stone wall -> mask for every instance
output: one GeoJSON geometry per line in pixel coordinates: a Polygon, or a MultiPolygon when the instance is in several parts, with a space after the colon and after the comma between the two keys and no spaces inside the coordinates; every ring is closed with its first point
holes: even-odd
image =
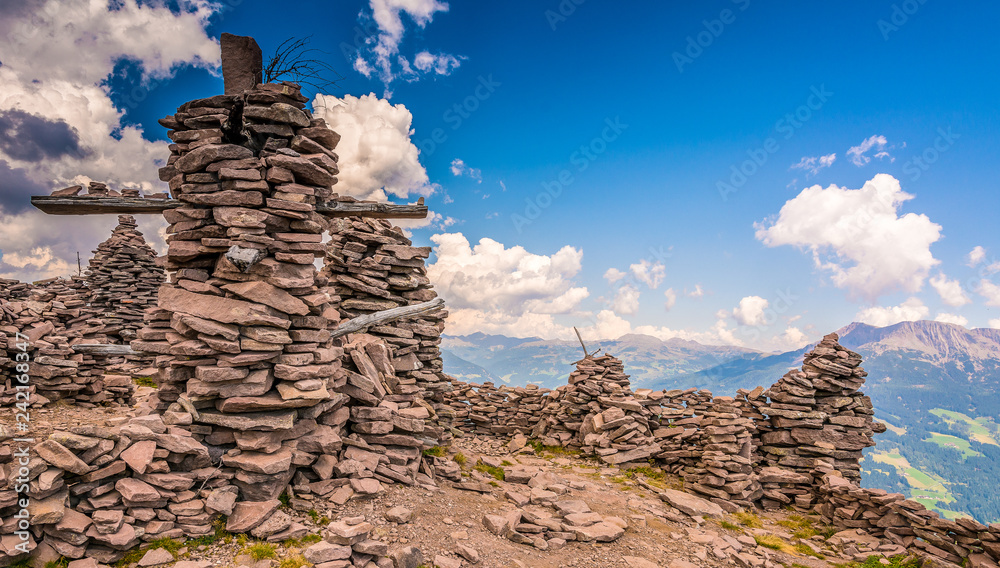
{"type": "Polygon", "coordinates": [[[979,568],[995,568],[1000,560],[1000,523],[987,526],[968,518],[961,518],[954,521],[942,518],[935,512],[926,509],[923,505],[900,494],[889,494],[883,490],[860,488],[852,481],[834,473],[825,474],[817,490],[818,505],[816,509],[827,523],[846,529],[860,529],[871,535],[888,540],[935,561],[934,565],[947,567],[968,566],[979,568]]]}

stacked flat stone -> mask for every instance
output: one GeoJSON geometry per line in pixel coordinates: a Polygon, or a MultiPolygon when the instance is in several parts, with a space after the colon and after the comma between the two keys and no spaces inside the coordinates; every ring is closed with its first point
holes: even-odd
{"type": "Polygon", "coordinates": [[[658,426],[653,430],[653,434],[661,450],[655,457],[662,466],[665,471],[682,476],[697,476],[703,472],[699,464],[702,452],[703,420],[714,404],[713,394],[709,391],[691,388],[684,390],[675,389],[664,392],[659,404],[658,426]]]}
{"type": "Polygon", "coordinates": [[[541,419],[540,412],[547,402],[547,395],[552,391],[533,385],[522,387],[511,387],[503,386],[498,389],[491,381],[481,385],[474,383],[461,383],[456,381],[455,388],[446,395],[446,401],[453,413],[453,428],[472,434],[491,435],[532,434],[541,419]]]}
{"type": "Polygon", "coordinates": [[[156,254],[138,230],[135,218],[129,215],[120,215],[117,224],[110,237],[99,245],[90,261],[87,273],[87,285],[91,291],[89,302],[91,308],[100,312],[100,317],[105,326],[104,333],[121,340],[130,341],[135,338],[136,332],[142,326],[145,309],[156,304],[157,291],[165,279],[164,270],[156,265],[156,254]]]}
{"type": "Polygon", "coordinates": [[[191,422],[190,430],[217,455],[222,453],[223,473],[232,476],[243,500],[260,503],[275,499],[285,490],[298,467],[309,467],[330,448],[322,443],[325,414],[337,412],[347,397],[338,392],[337,374],[344,351],[333,343],[329,329],[341,320],[333,303],[338,300],[312,263],[323,255],[322,235],[328,223],[314,208],[329,199],[338,172],[335,148],[340,137],[304,109],[306,99],[294,83],[258,85],[243,93],[190,101],[159,122],[170,130],[172,156],[159,174],[183,206],[165,211],[169,244],[165,267],[173,276],[159,291],[158,307],[147,311],[148,322],[132,345],[137,350],[157,353],[159,391],[154,404],[180,424],[191,422]]]}
{"type": "MultiPolygon", "coordinates": [[[[351,318],[398,307],[429,301],[437,297],[426,275],[425,260],[431,252],[430,247],[413,247],[400,228],[383,219],[353,217],[332,220],[330,224],[331,240],[327,247],[323,274],[327,276],[341,300],[339,308],[342,317],[351,318]]],[[[436,413],[445,419],[437,428],[437,436],[445,441],[450,411],[443,397],[452,387],[453,379],[444,373],[439,346],[448,311],[438,310],[430,313],[371,327],[369,333],[384,340],[390,346],[393,367],[397,370],[391,386],[395,394],[416,394],[431,403],[436,413]]],[[[340,201],[354,201],[347,197],[336,197],[340,201]]]]}
{"type": "Polygon", "coordinates": [[[292,488],[296,497],[308,500],[318,497],[342,504],[355,495],[371,495],[381,491],[383,483],[423,484],[428,485],[433,482],[422,462],[422,448],[434,445],[435,440],[426,436],[425,420],[431,416],[430,409],[413,394],[394,394],[390,385],[395,374],[389,355],[389,348],[382,339],[366,334],[352,334],[343,347],[346,354],[343,365],[336,373],[334,399],[324,403],[311,412],[318,416],[319,425],[305,444],[299,442],[298,449],[320,455],[308,468],[301,468],[295,475],[292,488]]]}
{"type": "Polygon", "coordinates": [[[835,473],[824,475],[818,494],[819,504],[817,509],[825,522],[841,529],[860,529],[873,536],[883,538],[920,556],[934,561],[933,565],[950,567],[967,566],[996,567],[1000,561],[1000,525],[995,524],[987,526],[967,517],[951,520],[941,518],[936,512],[928,510],[920,503],[906,499],[902,494],[890,494],[882,490],[862,488],[835,473]]]}
{"type": "Polygon", "coordinates": [[[114,197],[118,197],[136,199],[166,199],[170,196],[164,192],[159,192],[146,195],[139,189],[135,188],[122,188],[120,192],[109,188],[107,184],[100,182],[93,181],[88,184],[86,193],[81,195],[80,192],[85,188],[81,185],[76,185],[56,190],[51,193],[51,197],[80,197],[84,198],[91,197],[95,198],[114,197]]]}
{"type": "Polygon", "coordinates": [[[765,490],[764,506],[775,507],[790,504],[805,509],[812,505],[815,489],[823,475],[836,470],[849,480],[860,480],[860,461],[863,449],[874,445],[873,432],[885,432],[885,425],[873,421],[873,410],[870,398],[858,392],[867,374],[860,366],[861,356],[840,346],[837,334],[829,334],[805,356],[802,369],[790,371],[764,393],[771,402],[760,410],[768,418],[759,424],[762,460],[761,480],[765,490]]]}
{"type": "Polygon", "coordinates": [[[654,414],[650,409],[657,402],[649,397],[638,399],[629,387],[630,383],[620,360],[610,355],[588,356],[576,363],[576,370],[570,374],[567,385],[561,386],[551,393],[543,410],[544,422],[540,422],[536,431],[546,445],[558,445],[578,449],[588,455],[596,455],[609,464],[621,464],[645,460],[661,451],[650,431],[650,420],[654,414]]]}
{"type": "Polygon", "coordinates": [[[744,507],[748,508],[764,494],[753,467],[753,436],[755,429],[753,421],[743,417],[740,408],[732,397],[715,397],[712,409],[704,413],[701,455],[697,468],[705,473],[689,477],[691,490],[709,496],[710,500],[732,513],[744,507]]]}

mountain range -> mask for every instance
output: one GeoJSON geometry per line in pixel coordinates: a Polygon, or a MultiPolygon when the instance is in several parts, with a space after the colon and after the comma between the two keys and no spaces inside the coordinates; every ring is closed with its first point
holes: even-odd
{"type": "MultiPolygon", "coordinates": [[[[1000,329],[967,329],[958,325],[920,320],[880,328],[855,322],[839,330],[841,344],[861,354],[869,375],[864,390],[873,400],[877,418],[888,424],[890,431],[876,437],[877,446],[866,451],[864,484],[902,493],[950,517],[970,515],[983,522],[1000,521],[1000,493],[995,480],[1000,478],[1000,329]]],[[[665,389],[699,387],[723,396],[742,388],[771,385],[789,369],[798,367],[811,346],[783,353],[766,353],[741,347],[706,345],[678,339],[663,340],[643,335],[632,334],[586,346],[590,352],[599,349],[621,358],[635,388],[665,389]]],[[[579,342],[480,334],[444,337],[442,344],[445,371],[464,381],[514,385],[537,384],[550,389],[562,385],[584,352],[579,342]]]]}

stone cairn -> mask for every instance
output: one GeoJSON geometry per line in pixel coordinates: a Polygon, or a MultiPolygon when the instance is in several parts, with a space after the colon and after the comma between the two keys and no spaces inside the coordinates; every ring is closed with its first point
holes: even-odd
{"type": "Polygon", "coordinates": [[[837,334],[829,334],[805,356],[802,369],[790,371],[763,394],[771,401],[764,405],[761,398],[751,400],[766,419],[757,423],[761,442],[762,466],[760,477],[764,490],[763,506],[772,508],[792,504],[803,509],[811,508],[821,477],[833,471],[838,471],[849,480],[857,482],[860,478],[860,463],[863,449],[874,445],[873,433],[886,431],[884,425],[873,421],[873,408],[870,398],[859,392],[867,374],[860,366],[861,356],[840,346],[837,334]]]}
{"type": "Polygon", "coordinates": [[[155,305],[158,288],[165,279],[164,271],[156,265],[156,255],[138,230],[135,218],[128,215],[118,216],[118,223],[110,238],[100,244],[89,262],[89,269],[86,274],[87,284],[91,291],[89,301],[91,308],[99,311],[105,327],[103,332],[127,342],[135,339],[136,331],[141,327],[146,308],[155,305]]]}
{"type": "MultiPolygon", "coordinates": [[[[12,300],[0,299],[5,337],[4,345],[8,353],[4,367],[11,370],[15,363],[9,354],[17,351],[15,338],[18,331],[28,337],[31,381],[30,389],[32,405],[41,405],[64,399],[85,406],[107,402],[130,403],[133,386],[129,377],[105,373],[107,361],[102,357],[74,353],[72,346],[77,343],[107,342],[103,324],[87,304],[90,293],[83,278],[76,276],[69,279],[50,279],[23,286],[12,286],[21,298],[12,300]]],[[[14,378],[12,373],[6,373],[0,398],[0,406],[10,406],[16,402],[14,378]]]]}
{"type": "Polygon", "coordinates": [[[576,363],[576,369],[569,377],[569,384],[561,386],[551,393],[541,412],[543,417],[534,433],[544,444],[570,447],[581,451],[587,455],[596,455],[609,464],[620,464],[642,461],[658,453],[660,449],[650,431],[650,421],[654,414],[649,408],[658,404],[654,398],[647,396],[639,398],[632,391],[621,360],[609,355],[589,356],[576,363]]]}
{"type": "MultiPolygon", "coordinates": [[[[331,240],[327,245],[323,273],[340,299],[338,306],[340,316],[345,319],[367,315],[375,312],[429,301],[437,297],[426,275],[425,262],[431,251],[429,247],[413,247],[400,228],[383,219],[353,217],[332,220],[330,224],[331,240]]],[[[397,395],[416,395],[430,403],[434,425],[428,424],[428,433],[443,441],[448,438],[451,410],[445,403],[445,393],[451,389],[453,379],[444,373],[439,346],[448,311],[437,310],[415,317],[371,327],[368,333],[382,340],[390,349],[391,367],[395,372],[387,375],[391,392],[397,395]]],[[[341,201],[352,200],[342,196],[341,201]]]]}

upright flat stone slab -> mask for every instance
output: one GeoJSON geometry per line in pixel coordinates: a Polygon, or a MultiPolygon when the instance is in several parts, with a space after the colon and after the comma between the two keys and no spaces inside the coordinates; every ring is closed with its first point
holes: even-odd
{"type": "Polygon", "coordinates": [[[222,33],[221,38],[222,63],[225,94],[238,94],[251,89],[262,82],[262,73],[263,65],[262,52],[255,40],[251,37],[222,33]]]}

